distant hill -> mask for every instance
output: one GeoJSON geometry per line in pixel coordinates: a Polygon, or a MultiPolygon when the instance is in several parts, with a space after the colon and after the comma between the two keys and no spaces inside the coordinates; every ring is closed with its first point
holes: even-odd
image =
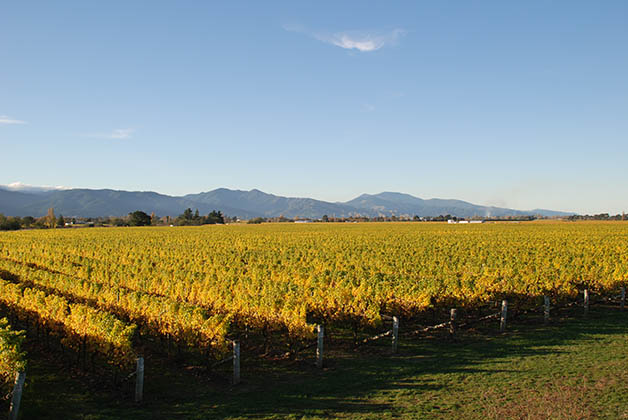
{"type": "MultiPolygon", "coordinates": [[[[388,216],[393,215],[415,215],[432,217],[436,216],[449,214],[453,216],[469,218],[474,216],[487,217],[497,217],[536,214],[536,213],[495,207],[491,207],[476,205],[460,200],[430,199],[425,200],[408,194],[389,192],[385,192],[375,195],[364,194],[346,203],[353,207],[369,211],[373,214],[379,214],[388,216]]],[[[545,216],[547,214],[539,213],[545,216]]]]}
{"type": "Polygon", "coordinates": [[[525,211],[476,205],[461,200],[423,199],[406,194],[393,192],[385,192],[373,195],[365,194],[344,203],[339,202],[335,203],[307,198],[297,198],[277,196],[257,190],[246,191],[221,188],[212,191],[178,197],[165,195],[154,192],[135,192],[104,189],[100,190],[80,189],[15,191],[0,187],[0,213],[10,216],[24,216],[29,215],[37,217],[45,215],[48,208],[53,207],[56,213],[69,217],[93,217],[122,216],[136,210],[140,210],[162,216],[177,216],[187,208],[198,209],[201,214],[206,214],[213,210],[219,210],[228,215],[246,219],[254,217],[288,217],[319,218],[325,215],[339,217],[361,215],[370,217],[381,216],[402,215],[430,217],[448,214],[459,217],[494,217],[528,215],[559,216],[573,214],[548,210],[537,210],[525,211]]]}
{"type": "Polygon", "coordinates": [[[250,191],[234,190],[222,188],[203,193],[187,195],[183,197],[213,208],[223,208],[227,204],[233,207],[257,216],[270,217],[277,217],[282,215],[289,218],[298,217],[320,217],[325,214],[329,215],[346,216],[360,212],[358,209],[339,203],[333,203],[307,198],[291,198],[273,195],[254,189],[250,191]]]}
{"type": "Polygon", "coordinates": [[[26,208],[26,207],[34,201],[34,195],[15,191],[9,191],[0,188],[0,213],[7,215],[27,215],[23,212],[26,208]]]}

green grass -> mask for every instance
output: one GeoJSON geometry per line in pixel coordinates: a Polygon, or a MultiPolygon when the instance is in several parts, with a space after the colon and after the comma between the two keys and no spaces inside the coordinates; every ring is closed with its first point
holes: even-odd
{"type": "Polygon", "coordinates": [[[390,340],[354,351],[332,351],[324,371],[315,370],[312,357],[294,361],[273,361],[265,359],[244,359],[242,363],[242,384],[236,387],[228,386],[228,370],[210,378],[189,368],[165,369],[158,360],[146,359],[146,400],[139,406],[132,402],[132,383],[124,391],[104,390],[90,384],[88,378],[71,378],[60,373],[58,366],[43,359],[30,360],[21,418],[90,419],[151,419],[326,418],[387,419],[399,418],[434,419],[619,419],[628,417],[628,311],[622,313],[616,308],[593,307],[585,320],[577,310],[543,327],[541,320],[531,318],[511,324],[505,334],[495,334],[498,324],[494,321],[482,331],[465,331],[454,343],[444,337],[402,337],[398,356],[386,355],[390,340]]]}

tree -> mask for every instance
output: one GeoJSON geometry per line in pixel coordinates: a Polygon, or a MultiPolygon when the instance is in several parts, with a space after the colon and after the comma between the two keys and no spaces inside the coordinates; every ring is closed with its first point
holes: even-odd
{"type": "Polygon", "coordinates": [[[119,227],[126,226],[128,225],[126,221],[121,218],[111,218],[110,217],[109,222],[111,225],[119,227]]]}
{"type": "Polygon", "coordinates": [[[210,212],[206,218],[206,223],[209,224],[224,224],[225,222],[223,214],[219,211],[213,210],[214,211],[210,212]]]}
{"type": "Polygon", "coordinates": [[[27,228],[31,227],[36,221],[34,217],[30,216],[26,216],[22,218],[21,223],[22,227],[27,228]]]}
{"type": "Polygon", "coordinates": [[[56,226],[56,218],[54,214],[54,210],[52,207],[48,209],[47,215],[45,219],[46,226],[50,228],[55,228],[56,226]]]}
{"type": "Polygon", "coordinates": [[[65,221],[63,216],[61,215],[60,215],[57,220],[56,223],[57,227],[64,227],[65,225],[65,221]]]}
{"type": "Polygon", "coordinates": [[[175,219],[174,224],[178,225],[179,226],[185,226],[194,224],[194,215],[191,208],[188,208],[184,210],[183,214],[180,215],[175,219]]]}
{"type": "Polygon", "coordinates": [[[0,214],[0,230],[18,230],[21,228],[20,219],[16,217],[6,217],[2,214],[0,214]]]}
{"type": "Polygon", "coordinates": [[[248,220],[247,224],[260,224],[266,221],[265,220],[265,219],[261,217],[258,217],[248,220]]]}
{"type": "Polygon", "coordinates": [[[129,213],[129,225],[132,226],[149,226],[151,223],[151,217],[147,214],[144,212],[139,210],[132,213],[129,213]]]}
{"type": "Polygon", "coordinates": [[[327,216],[326,214],[322,216],[322,222],[329,222],[329,219],[328,214],[327,216]]]}

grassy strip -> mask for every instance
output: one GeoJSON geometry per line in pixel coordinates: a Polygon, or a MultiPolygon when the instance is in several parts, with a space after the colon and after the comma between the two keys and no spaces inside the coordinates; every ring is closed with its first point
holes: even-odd
{"type": "Polygon", "coordinates": [[[172,366],[157,360],[146,360],[145,404],[137,406],[132,403],[132,383],[124,392],[90,389],[85,379],[63,377],[51,361],[33,356],[29,366],[30,379],[24,395],[23,418],[153,419],[194,418],[236,419],[241,418],[340,418],[373,419],[411,418],[462,419],[586,419],[601,418],[616,419],[628,417],[628,352],[625,347],[628,336],[628,312],[620,312],[617,308],[593,307],[588,318],[582,318],[579,308],[544,327],[540,318],[532,318],[509,325],[508,333],[502,335],[496,334],[497,324],[486,325],[484,331],[465,331],[454,343],[441,336],[400,342],[400,355],[388,356],[389,341],[364,347],[358,354],[332,351],[323,372],[313,368],[313,359],[280,362],[263,359],[244,359],[242,365],[243,384],[233,389],[228,384],[228,371],[221,377],[208,378],[190,367],[172,366]]]}

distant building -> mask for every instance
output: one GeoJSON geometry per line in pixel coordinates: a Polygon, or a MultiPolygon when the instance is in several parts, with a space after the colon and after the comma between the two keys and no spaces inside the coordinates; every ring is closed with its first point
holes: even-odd
{"type": "Polygon", "coordinates": [[[480,224],[486,222],[483,220],[472,220],[470,221],[466,220],[462,220],[458,221],[451,219],[449,219],[448,222],[450,224],[480,224]]]}

